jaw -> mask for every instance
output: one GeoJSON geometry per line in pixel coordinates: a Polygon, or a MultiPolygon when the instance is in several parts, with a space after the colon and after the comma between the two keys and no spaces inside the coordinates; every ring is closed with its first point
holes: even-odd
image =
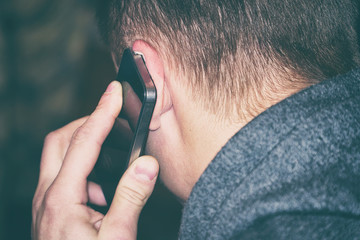
{"type": "Polygon", "coordinates": [[[146,153],[155,157],[159,163],[160,169],[160,178],[164,185],[177,197],[182,201],[185,201],[188,197],[197,179],[194,182],[193,172],[195,168],[192,166],[191,161],[188,156],[188,152],[184,148],[182,143],[178,140],[175,127],[171,128],[174,130],[163,131],[169,128],[162,127],[154,131],[150,131],[147,142],[146,153]]]}
{"type": "Polygon", "coordinates": [[[210,114],[200,110],[192,103],[191,98],[187,97],[179,101],[174,101],[171,109],[162,114],[161,119],[160,127],[153,131],[150,130],[147,145],[147,153],[153,156],[158,160],[160,167],[160,177],[166,187],[179,198],[184,201],[187,200],[194,186],[204,171],[215,156],[226,143],[240,128],[240,126],[232,126],[219,123],[217,118],[210,114]]]}

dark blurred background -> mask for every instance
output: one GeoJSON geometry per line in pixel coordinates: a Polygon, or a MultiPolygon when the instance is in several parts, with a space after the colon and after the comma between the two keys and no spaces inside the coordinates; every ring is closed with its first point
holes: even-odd
{"type": "MultiPolygon", "coordinates": [[[[94,15],[95,0],[0,0],[0,239],[30,239],[31,211],[31,202],[37,183],[40,159],[43,140],[47,133],[58,128],[75,119],[91,113],[107,85],[115,76],[113,65],[108,50],[102,44],[97,32],[96,22],[94,15]]],[[[181,207],[167,190],[159,184],[143,212],[140,220],[138,239],[176,239],[180,220],[181,207]]]]}

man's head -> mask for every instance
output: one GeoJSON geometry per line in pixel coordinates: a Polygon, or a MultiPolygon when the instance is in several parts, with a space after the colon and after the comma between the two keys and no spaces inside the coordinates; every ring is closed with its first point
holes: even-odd
{"type": "Polygon", "coordinates": [[[350,0],[309,1],[305,0],[244,0],[208,1],[196,0],[161,0],[131,1],[112,0],[101,1],[100,20],[100,29],[111,48],[119,58],[124,47],[129,46],[137,39],[144,40],[157,49],[161,56],[176,70],[189,76],[188,84],[193,90],[193,97],[204,102],[205,107],[219,114],[227,113],[232,107],[243,110],[233,102],[240,103],[249,91],[257,91],[262,87],[270,72],[276,71],[276,76],[288,80],[281,83],[295,88],[300,85],[317,82],[348,70],[360,64],[359,41],[355,29],[359,27],[358,16],[359,2],[350,0]]]}
{"type": "MultiPolygon", "coordinates": [[[[118,62],[123,49],[129,46],[144,52],[149,70],[160,93],[160,97],[155,110],[152,131],[149,136],[149,151],[158,157],[165,183],[181,197],[186,197],[174,181],[181,181],[179,176],[185,172],[191,178],[199,175],[226,140],[248,121],[270,106],[305,87],[349,70],[360,65],[359,34],[359,2],[355,0],[227,0],[221,1],[205,0],[157,0],[131,1],[109,0],[100,2],[98,14],[101,32],[118,62]],[[208,149],[206,153],[200,152],[199,148],[208,149]],[[200,169],[194,174],[192,168],[200,169]],[[204,163],[198,163],[205,159],[204,163]]],[[[193,180],[186,182],[186,178],[181,185],[194,184],[193,180]]]]}

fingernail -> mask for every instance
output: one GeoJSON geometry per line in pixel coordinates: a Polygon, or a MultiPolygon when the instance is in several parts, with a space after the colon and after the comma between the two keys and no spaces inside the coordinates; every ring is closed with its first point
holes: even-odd
{"type": "Polygon", "coordinates": [[[142,179],[146,180],[147,181],[152,181],[157,175],[157,171],[158,169],[156,165],[151,161],[144,161],[140,164],[137,164],[135,171],[136,175],[142,179]]]}

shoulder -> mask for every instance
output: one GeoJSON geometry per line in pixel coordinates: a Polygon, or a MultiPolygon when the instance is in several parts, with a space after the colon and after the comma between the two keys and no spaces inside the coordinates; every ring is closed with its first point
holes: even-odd
{"type": "MultiPolygon", "coordinates": [[[[360,174],[360,71],[356,70],[348,74],[324,81],[294,95],[265,111],[236,134],[224,147],[210,164],[196,185],[184,210],[181,235],[185,239],[228,239],[234,236],[251,236],[254,232],[273,234],[286,228],[289,234],[296,234],[299,229],[312,230],[307,227],[309,222],[320,231],[325,226],[339,225],[344,227],[350,217],[352,226],[358,226],[360,213],[360,193],[358,189],[358,181],[360,174]]],[[[330,232],[337,229],[329,228],[330,232]]]]}

